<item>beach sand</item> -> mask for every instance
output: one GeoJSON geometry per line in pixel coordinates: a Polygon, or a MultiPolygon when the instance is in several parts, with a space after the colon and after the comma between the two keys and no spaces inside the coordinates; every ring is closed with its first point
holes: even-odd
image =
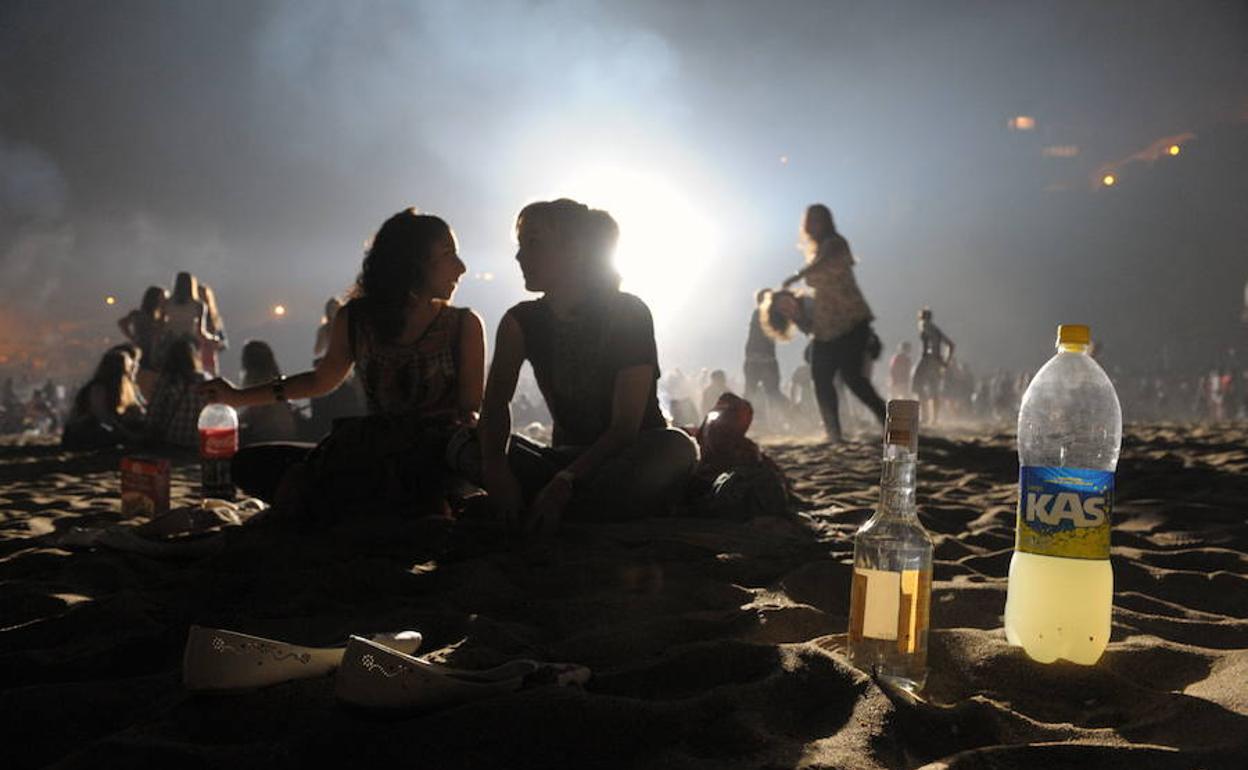
{"type": "MultiPolygon", "coordinates": [[[[367,761],[372,767],[973,768],[1248,768],[1248,428],[1129,428],[1119,472],[1114,538],[1115,604],[1112,642],[1097,666],[1039,665],[1006,643],[1001,619],[1013,539],[1017,465],[1011,436],[923,437],[919,473],[920,518],[936,543],[928,685],[919,701],[885,690],[848,664],[843,652],[850,588],[852,536],[878,499],[879,447],[873,440],[834,447],[796,440],[767,447],[794,480],[803,513],[736,522],[688,517],[568,527],[558,539],[514,543],[482,524],[376,519],[367,512],[324,530],[241,525],[136,552],[118,512],[118,452],[84,454],[8,440],[0,448],[0,701],[5,767],[310,767],[367,761]],[[421,715],[384,719],[336,706],[331,676],[231,695],[191,696],[180,687],[181,652],[191,623],[312,645],[329,645],[349,634],[410,628],[425,634],[424,654],[462,668],[480,668],[518,657],[581,663],[595,673],[585,689],[543,686],[421,715]],[[109,545],[83,546],[111,526],[109,545]]],[[[174,464],[174,506],[193,504],[198,467],[185,459],[174,464]]]]}

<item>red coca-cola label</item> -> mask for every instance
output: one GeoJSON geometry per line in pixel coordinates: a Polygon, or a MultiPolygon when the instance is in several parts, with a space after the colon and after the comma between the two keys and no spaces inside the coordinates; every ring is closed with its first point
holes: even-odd
{"type": "Polygon", "coordinates": [[[200,453],[202,458],[217,459],[231,458],[239,449],[239,439],[237,430],[229,428],[213,428],[199,430],[200,442],[200,453]]]}

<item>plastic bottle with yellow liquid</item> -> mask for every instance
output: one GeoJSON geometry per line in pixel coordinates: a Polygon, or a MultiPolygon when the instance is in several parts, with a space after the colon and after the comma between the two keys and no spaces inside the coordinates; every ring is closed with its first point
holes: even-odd
{"type": "Polygon", "coordinates": [[[1047,663],[1060,659],[1088,665],[1096,663],[1108,643],[1111,627],[1113,576],[1110,561],[1110,520],[1114,496],[1114,476],[1119,456],[1122,430],[1121,410],[1115,389],[1100,365],[1089,354],[1091,335],[1087,325],[1063,325],[1058,328],[1057,352],[1037,373],[1022,398],[1018,422],[1020,477],[1015,550],[1010,565],[1005,617],[1007,639],[1037,661],[1047,663]]]}
{"type": "Polygon", "coordinates": [[[925,682],[933,551],[931,540],[919,522],[915,500],[919,403],[912,400],[893,400],[888,403],[881,480],[880,504],[876,512],[855,534],[849,632],[849,653],[852,664],[910,691],[921,690],[925,682]]]}

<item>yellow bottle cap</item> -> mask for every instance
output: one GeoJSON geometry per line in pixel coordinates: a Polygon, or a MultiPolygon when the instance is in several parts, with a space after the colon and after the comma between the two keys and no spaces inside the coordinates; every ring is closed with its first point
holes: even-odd
{"type": "Polygon", "coordinates": [[[1089,345],[1091,340],[1089,326],[1080,324],[1064,324],[1058,326],[1058,336],[1057,343],[1060,345],[1089,345]]]}

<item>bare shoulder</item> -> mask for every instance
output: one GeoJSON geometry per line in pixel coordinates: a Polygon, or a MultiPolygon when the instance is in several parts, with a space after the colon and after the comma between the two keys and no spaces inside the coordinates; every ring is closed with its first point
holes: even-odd
{"type": "Polygon", "coordinates": [[[474,310],[468,307],[451,307],[458,316],[461,328],[461,332],[480,335],[484,335],[484,322],[480,315],[474,310]]]}

